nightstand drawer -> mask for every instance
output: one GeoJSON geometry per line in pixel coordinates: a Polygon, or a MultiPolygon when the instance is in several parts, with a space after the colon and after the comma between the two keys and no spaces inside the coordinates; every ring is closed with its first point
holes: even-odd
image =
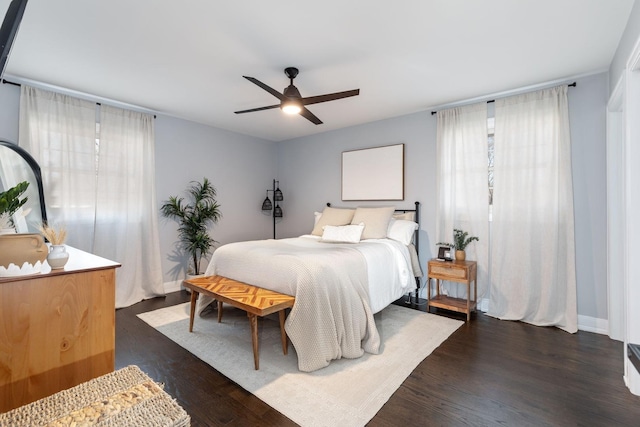
{"type": "Polygon", "coordinates": [[[453,265],[429,265],[429,273],[434,275],[445,276],[449,277],[453,279],[460,279],[467,280],[467,268],[460,268],[453,265]]]}

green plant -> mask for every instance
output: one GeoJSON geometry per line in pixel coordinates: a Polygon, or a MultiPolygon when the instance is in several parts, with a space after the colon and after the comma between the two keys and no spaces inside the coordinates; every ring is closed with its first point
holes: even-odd
{"type": "Polygon", "coordinates": [[[191,258],[191,268],[195,275],[200,274],[200,265],[202,258],[211,254],[213,246],[217,242],[209,235],[208,226],[217,223],[222,216],[219,205],[216,200],[216,190],[206,177],[202,183],[192,181],[186,191],[190,199],[186,201],[180,197],[172,196],[164,202],[160,209],[163,216],[177,220],[179,224],[178,230],[179,242],[182,248],[191,258]]]}
{"type": "Polygon", "coordinates": [[[472,236],[468,236],[468,232],[458,229],[454,229],[454,233],[453,237],[454,241],[454,244],[440,242],[436,244],[446,246],[453,247],[457,250],[461,250],[464,251],[468,245],[474,241],[479,241],[478,237],[472,236]]]}
{"type": "Polygon", "coordinates": [[[4,218],[3,222],[9,221],[9,225],[13,225],[11,216],[28,201],[28,196],[20,200],[20,196],[27,190],[30,182],[24,181],[20,183],[4,192],[0,192],[0,215],[4,218]]]}

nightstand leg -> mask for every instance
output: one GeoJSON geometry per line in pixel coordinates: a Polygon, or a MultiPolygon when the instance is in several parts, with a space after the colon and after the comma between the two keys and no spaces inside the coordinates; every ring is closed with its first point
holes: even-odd
{"type": "Polygon", "coordinates": [[[470,291],[471,287],[470,285],[470,281],[468,281],[467,284],[467,322],[470,321],[470,313],[471,315],[470,306],[471,295],[470,291]]]}
{"type": "Polygon", "coordinates": [[[475,307],[475,311],[478,312],[478,307],[477,290],[477,277],[474,281],[474,297],[475,307]]]}

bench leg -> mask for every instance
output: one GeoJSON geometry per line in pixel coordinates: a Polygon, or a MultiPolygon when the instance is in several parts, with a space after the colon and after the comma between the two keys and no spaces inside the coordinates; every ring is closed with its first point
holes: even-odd
{"type": "Polygon", "coordinates": [[[199,294],[198,292],[192,290],[191,294],[190,303],[190,315],[189,332],[192,332],[193,328],[195,310],[196,306],[196,302],[199,294]]]}
{"type": "Polygon", "coordinates": [[[259,370],[259,359],[258,340],[258,336],[257,317],[255,314],[247,313],[250,321],[252,338],[252,344],[253,348],[254,360],[255,370],[259,370]]]}
{"type": "Polygon", "coordinates": [[[279,311],[279,315],[280,327],[282,346],[283,350],[283,354],[286,355],[288,354],[288,348],[287,337],[284,326],[285,320],[285,311],[284,309],[279,311]]]}
{"type": "Polygon", "coordinates": [[[218,300],[217,302],[218,312],[218,323],[221,323],[222,317],[223,304],[222,301],[218,300]]]}

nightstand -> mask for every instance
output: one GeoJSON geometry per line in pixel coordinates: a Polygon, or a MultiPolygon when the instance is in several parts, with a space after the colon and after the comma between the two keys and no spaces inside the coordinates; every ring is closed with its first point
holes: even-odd
{"type": "Polygon", "coordinates": [[[470,313],[476,309],[477,299],[477,263],[474,261],[441,261],[433,259],[428,262],[428,277],[427,281],[428,291],[428,308],[433,307],[454,311],[462,313],[466,313],[468,322],[470,319],[470,313]],[[466,284],[467,290],[467,299],[454,298],[440,294],[440,280],[443,280],[466,284]],[[431,279],[436,279],[436,293],[432,298],[431,283],[431,279]],[[473,299],[471,299],[471,281],[474,284],[473,299]]]}

